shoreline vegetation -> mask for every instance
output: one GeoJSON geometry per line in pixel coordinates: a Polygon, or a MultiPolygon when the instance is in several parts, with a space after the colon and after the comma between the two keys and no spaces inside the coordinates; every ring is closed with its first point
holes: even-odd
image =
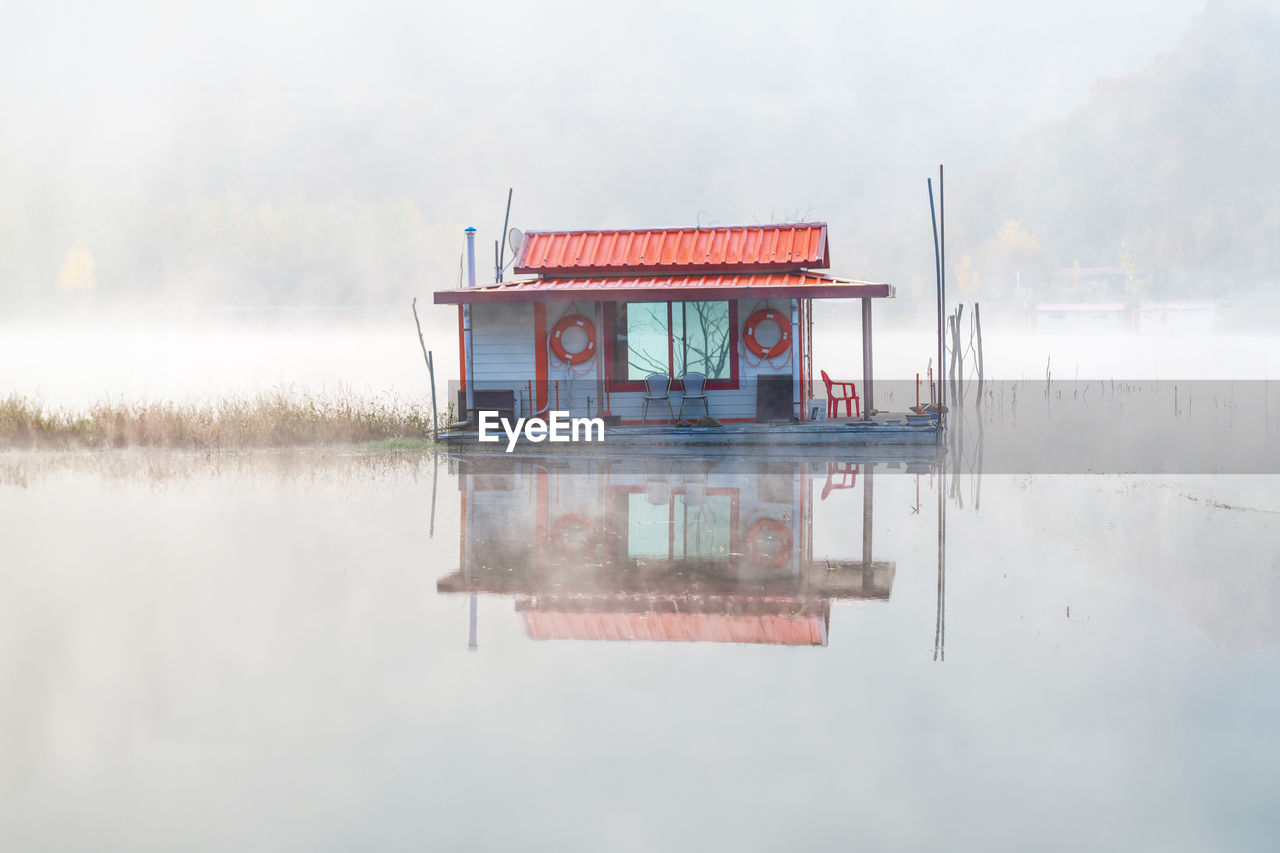
{"type": "MultiPolygon", "coordinates": [[[[0,400],[0,450],[162,448],[212,451],[326,445],[368,445],[387,450],[416,450],[431,445],[431,416],[429,407],[389,398],[362,398],[352,394],[320,395],[278,390],[249,397],[190,403],[160,402],[103,402],[79,410],[47,407],[38,400],[12,394],[0,400]]],[[[448,422],[449,414],[441,412],[441,424],[448,422]]]]}

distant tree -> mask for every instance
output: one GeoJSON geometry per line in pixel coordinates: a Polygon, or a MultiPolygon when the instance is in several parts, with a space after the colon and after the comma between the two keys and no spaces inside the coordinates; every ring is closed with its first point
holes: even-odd
{"type": "Polygon", "coordinates": [[[953,269],[953,276],[960,291],[969,294],[973,293],[977,287],[979,276],[973,265],[973,255],[966,252],[962,257],[960,263],[955,265],[953,269]]]}
{"type": "Polygon", "coordinates": [[[74,291],[92,290],[96,285],[96,277],[94,257],[87,249],[79,248],[69,252],[60,271],[59,284],[63,290],[74,291]]]}

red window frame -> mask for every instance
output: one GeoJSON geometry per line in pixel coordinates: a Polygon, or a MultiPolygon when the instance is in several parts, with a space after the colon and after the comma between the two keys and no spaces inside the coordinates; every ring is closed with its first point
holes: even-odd
{"type": "MultiPolygon", "coordinates": [[[[616,336],[615,324],[617,312],[615,306],[629,303],[605,303],[603,336],[607,343],[604,362],[606,385],[609,393],[643,391],[647,389],[643,380],[613,379],[616,336]]],[[[726,379],[707,379],[706,390],[739,390],[739,325],[737,300],[685,300],[690,301],[727,301],[729,306],[729,347],[730,377],[726,379]]],[[[672,332],[672,305],[677,303],[667,301],[668,339],[668,371],[674,367],[674,340],[672,332]]],[[[678,377],[672,376],[672,390],[683,390],[683,386],[678,377]]]]}

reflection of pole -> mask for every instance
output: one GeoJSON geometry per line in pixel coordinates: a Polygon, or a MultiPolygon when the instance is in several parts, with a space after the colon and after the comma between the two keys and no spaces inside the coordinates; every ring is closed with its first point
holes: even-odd
{"type": "Polygon", "coordinates": [[[863,579],[867,578],[867,574],[872,566],[872,505],[876,488],[876,462],[869,462],[863,471],[863,579]]]}
{"type": "Polygon", "coordinates": [[[473,651],[478,650],[477,635],[477,613],[478,607],[477,603],[478,597],[473,591],[470,596],[469,633],[468,650],[473,651]]]}
{"type": "Polygon", "coordinates": [[[934,661],[945,661],[945,547],[946,507],[945,486],[946,474],[944,465],[940,465],[937,494],[938,498],[937,518],[938,540],[937,563],[937,602],[936,607],[934,661]]]}
{"type": "Polygon", "coordinates": [[[436,507],[437,488],[438,478],[438,459],[439,453],[436,451],[432,453],[433,463],[432,492],[429,538],[433,538],[436,507]]]}
{"type": "Polygon", "coordinates": [[[804,517],[805,511],[803,470],[798,466],[791,472],[793,479],[793,506],[795,510],[792,515],[792,576],[798,580],[801,578],[804,550],[804,517]]]}
{"type": "MultiPolygon", "coordinates": [[[[462,517],[460,527],[461,535],[460,552],[463,568],[464,583],[470,589],[472,583],[471,564],[471,553],[469,524],[474,514],[473,500],[474,476],[467,467],[468,471],[465,475],[462,499],[462,517]]],[[[474,650],[478,648],[476,632],[477,614],[477,597],[473,590],[470,597],[470,612],[468,650],[474,650]]]]}
{"type": "Polygon", "coordinates": [[[804,518],[802,528],[804,535],[804,553],[803,564],[806,576],[804,579],[807,587],[808,579],[808,569],[813,563],[812,511],[813,503],[813,481],[808,471],[808,463],[803,460],[800,464],[800,474],[802,486],[801,494],[803,499],[803,506],[804,518]]]}

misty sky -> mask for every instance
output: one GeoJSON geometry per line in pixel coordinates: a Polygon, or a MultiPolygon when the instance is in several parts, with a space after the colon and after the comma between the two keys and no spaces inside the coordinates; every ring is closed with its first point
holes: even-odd
{"type": "MultiPolygon", "coordinates": [[[[488,241],[497,235],[506,186],[517,188],[513,224],[535,228],[718,224],[809,218],[831,220],[838,272],[858,274],[839,262],[858,230],[904,204],[924,204],[923,178],[942,160],[958,172],[995,165],[1021,134],[1082,104],[1097,77],[1132,73],[1178,43],[1205,0],[1168,0],[1155,15],[1152,4],[1086,0],[808,4],[466,4],[41,3],[0,1],[0,180],[7,187],[0,214],[67,232],[67,241],[91,241],[111,222],[146,207],[234,191],[251,200],[374,201],[406,197],[444,230],[475,223],[488,241]]],[[[9,239],[0,251],[23,252],[9,239]]]]}

